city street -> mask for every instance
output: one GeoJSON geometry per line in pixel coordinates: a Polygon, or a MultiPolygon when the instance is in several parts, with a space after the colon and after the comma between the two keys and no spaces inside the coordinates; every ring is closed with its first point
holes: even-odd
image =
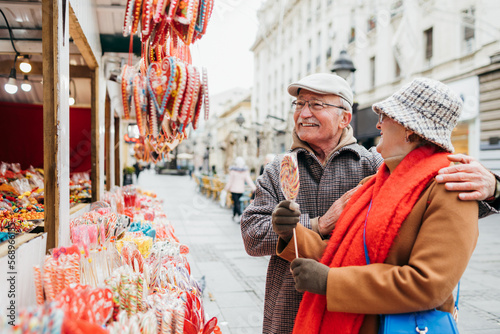
{"type": "MultiPolygon", "coordinates": [[[[205,283],[204,300],[205,311],[210,317],[217,316],[219,324],[223,334],[261,333],[266,270],[268,261],[267,257],[251,257],[245,252],[241,237],[239,225],[231,220],[232,212],[226,208],[196,192],[195,182],[188,176],[155,175],[153,170],[146,170],[140,174],[138,185],[141,189],[155,192],[164,202],[164,209],[173,226],[180,241],[191,249],[188,258],[194,278],[205,283]]],[[[475,252],[466,272],[461,281],[459,321],[460,333],[479,334],[500,333],[500,215],[480,220],[480,236],[475,252]]]]}

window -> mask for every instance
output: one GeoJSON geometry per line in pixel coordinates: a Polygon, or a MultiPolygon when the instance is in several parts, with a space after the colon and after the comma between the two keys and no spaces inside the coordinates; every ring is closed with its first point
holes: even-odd
{"type": "Polygon", "coordinates": [[[371,88],[374,88],[375,86],[375,58],[376,60],[375,56],[370,58],[370,76],[371,74],[370,82],[371,88]]]}
{"type": "Polygon", "coordinates": [[[319,66],[321,61],[321,32],[318,32],[317,39],[317,53],[316,62],[316,66],[319,66]]]}
{"type": "Polygon", "coordinates": [[[471,7],[462,11],[462,16],[463,38],[463,43],[464,47],[463,48],[466,53],[470,53],[474,51],[475,27],[475,7],[471,7]]]}
{"type": "Polygon", "coordinates": [[[312,1],[309,1],[308,4],[308,14],[307,23],[308,25],[311,24],[312,20],[313,12],[312,1]]]}
{"type": "Polygon", "coordinates": [[[326,58],[327,60],[331,59],[332,53],[332,49],[330,46],[327,50],[326,54],[326,58]]]}
{"type": "Polygon", "coordinates": [[[355,27],[351,27],[350,32],[349,39],[349,43],[351,43],[355,41],[356,34],[355,27]]]}
{"type": "Polygon", "coordinates": [[[334,39],[335,37],[335,32],[333,26],[333,22],[330,22],[328,25],[328,39],[334,39]]]}
{"type": "Polygon", "coordinates": [[[311,69],[312,59],[313,59],[312,52],[312,41],[310,38],[308,41],[308,56],[307,69],[307,73],[309,73],[311,69]]]}
{"type": "Polygon", "coordinates": [[[424,31],[425,51],[425,59],[430,61],[433,55],[433,29],[432,27],[424,31]]]}
{"type": "Polygon", "coordinates": [[[302,62],[302,52],[303,51],[299,50],[298,61],[298,76],[299,80],[301,77],[302,65],[303,67],[302,62]]]}
{"type": "Polygon", "coordinates": [[[394,0],[391,5],[391,17],[393,17],[397,15],[402,12],[404,7],[403,6],[403,0],[394,0]]]}
{"type": "Polygon", "coordinates": [[[351,25],[349,35],[349,40],[348,38],[349,43],[351,43],[355,41],[356,34],[355,25],[355,12],[353,8],[351,11],[351,18],[350,16],[351,25]]]}
{"type": "Polygon", "coordinates": [[[395,58],[395,77],[396,79],[400,78],[401,74],[401,69],[397,60],[395,58]]]}
{"type": "Polygon", "coordinates": [[[368,20],[367,25],[367,30],[368,32],[376,28],[376,17],[375,15],[371,15],[368,20]]]}

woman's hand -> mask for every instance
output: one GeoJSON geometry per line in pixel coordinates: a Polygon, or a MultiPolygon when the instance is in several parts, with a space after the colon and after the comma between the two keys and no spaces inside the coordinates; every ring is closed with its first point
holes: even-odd
{"type": "Polygon", "coordinates": [[[312,259],[297,258],[292,261],[290,267],[295,283],[296,290],[300,292],[308,291],[314,293],[324,295],[326,294],[328,274],[330,268],[327,266],[312,259]]]}

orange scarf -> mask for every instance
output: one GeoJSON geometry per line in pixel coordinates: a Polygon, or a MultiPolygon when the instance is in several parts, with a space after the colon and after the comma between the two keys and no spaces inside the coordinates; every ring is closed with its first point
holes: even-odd
{"type": "MultiPolygon", "coordinates": [[[[331,268],[366,265],[363,242],[363,236],[364,224],[370,200],[373,204],[367,220],[366,235],[367,247],[371,263],[383,263],[387,256],[400,227],[411,211],[428,183],[436,176],[439,169],[450,165],[446,153],[434,153],[435,149],[429,146],[424,146],[414,150],[408,154],[391,174],[384,162],[379,169],[376,175],[365,183],[362,188],[353,195],[337,223],[321,261],[331,268]]],[[[295,322],[293,333],[341,333],[345,334],[358,333],[364,318],[364,314],[358,314],[338,312],[328,312],[326,306],[326,296],[305,292],[295,322]]]]}

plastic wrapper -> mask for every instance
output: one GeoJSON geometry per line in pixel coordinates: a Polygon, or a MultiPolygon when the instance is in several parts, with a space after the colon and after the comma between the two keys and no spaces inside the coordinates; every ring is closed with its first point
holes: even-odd
{"type": "Polygon", "coordinates": [[[31,192],[31,187],[28,180],[24,178],[25,179],[18,179],[11,182],[8,184],[11,186],[21,195],[26,193],[30,194],[31,192]]]}

